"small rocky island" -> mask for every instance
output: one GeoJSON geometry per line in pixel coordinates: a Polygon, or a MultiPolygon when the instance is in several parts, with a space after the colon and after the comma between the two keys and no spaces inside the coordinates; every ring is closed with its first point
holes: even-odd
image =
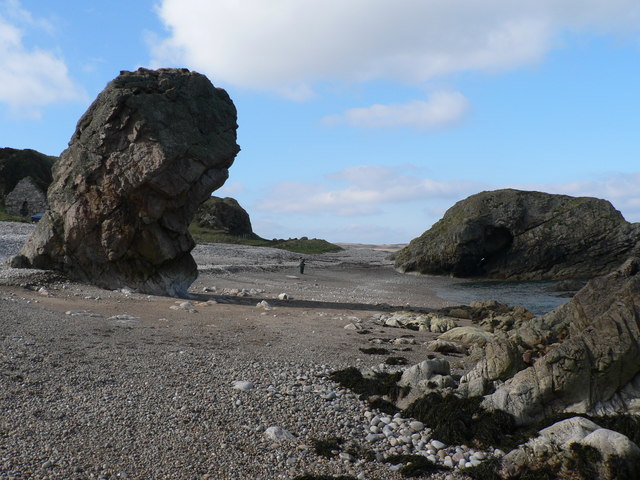
{"type": "Polygon", "coordinates": [[[629,224],[608,201],[594,198],[551,194],[541,192],[506,189],[478,193],[458,202],[447,211],[441,220],[401,251],[396,258],[396,267],[399,271],[462,277],[479,277],[512,280],[529,280],[583,278],[591,278],[611,272],[629,256],[640,253],[640,224],[629,224]]]}

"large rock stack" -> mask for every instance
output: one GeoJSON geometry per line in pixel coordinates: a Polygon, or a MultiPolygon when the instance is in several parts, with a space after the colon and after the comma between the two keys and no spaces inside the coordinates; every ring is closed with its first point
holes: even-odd
{"type": "Polygon", "coordinates": [[[240,205],[235,199],[228,197],[223,198],[212,196],[201,205],[195,215],[194,220],[199,227],[223,232],[231,235],[240,236],[252,236],[253,232],[249,214],[240,205]]]}
{"type": "Polygon", "coordinates": [[[196,265],[190,253],[195,243],[186,229],[199,205],[224,183],[239,148],[236,142],[236,110],[226,91],[214,87],[205,76],[184,69],[139,70],[135,72],[123,72],[107,85],[80,120],[69,144],[54,167],[53,182],[48,191],[49,210],[12,264],[39,268],[64,270],[70,277],[108,288],[128,287],[153,294],[183,295],[197,276],[196,265]]]}
{"type": "Polygon", "coordinates": [[[640,224],[629,224],[608,201],[586,197],[577,197],[508,189],[479,193],[457,203],[429,230],[414,240],[396,256],[396,268],[404,272],[415,272],[438,275],[443,274],[461,277],[485,277],[515,280],[529,280],[575,278],[590,278],[608,273],[628,257],[639,251],[640,224]]]}

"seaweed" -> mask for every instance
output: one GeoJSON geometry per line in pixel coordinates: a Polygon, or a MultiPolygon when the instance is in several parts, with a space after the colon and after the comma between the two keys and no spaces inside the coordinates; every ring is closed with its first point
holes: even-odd
{"type": "Polygon", "coordinates": [[[386,359],[384,363],[388,365],[394,365],[392,366],[401,365],[405,365],[409,364],[407,358],[399,356],[391,356],[386,359]]]}
{"type": "Polygon", "coordinates": [[[389,415],[394,415],[400,411],[394,404],[378,396],[369,397],[368,402],[371,408],[378,410],[389,415]]]}
{"type": "Polygon", "coordinates": [[[510,435],[504,432],[513,432],[515,428],[515,421],[512,415],[502,411],[489,411],[480,406],[483,397],[460,398],[454,395],[443,396],[432,392],[418,399],[404,410],[403,414],[421,421],[431,428],[433,437],[449,444],[459,444],[472,443],[482,448],[491,445],[496,445],[509,450],[517,445],[517,441],[510,435]]]}
{"type": "Polygon", "coordinates": [[[580,444],[574,442],[569,445],[569,449],[572,455],[566,462],[568,469],[577,471],[577,472],[586,479],[597,478],[598,474],[598,463],[602,460],[602,456],[599,450],[593,446],[580,444]]]}
{"type": "Polygon", "coordinates": [[[364,377],[360,371],[354,367],[349,367],[345,369],[332,372],[329,376],[330,379],[349,389],[365,398],[376,395],[387,396],[393,400],[397,399],[404,390],[397,385],[402,373],[397,372],[392,374],[381,372],[377,373],[372,377],[364,377]]]}
{"type": "Polygon", "coordinates": [[[438,465],[432,462],[422,455],[393,455],[386,458],[385,461],[394,465],[403,464],[399,471],[404,477],[424,477],[440,471],[450,470],[446,467],[438,465]]]}
{"type": "Polygon", "coordinates": [[[305,474],[299,476],[295,476],[293,480],[357,480],[356,477],[345,475],[334,476],[330,475],[317,475],[305,473],[305,474]]]}
{"type": "Polygon", "coordinates": [[[363,353],[373,355],[383,355],[391,353],[387,349],[378,347],[372,347],[370,348],[359,348],[359,350],[363,353]]]}
{"type": "Polygon", "coordinates": [[[460,470],[461,473],[475,480],[501,480],[501,477],[497,473],[500,467],[500,460],[496,458],[491,458],[476,466],[468,467],[460,470]]]}
{"type": "Polygon", "coordinates": [[[337,455],[336,451],[341,451],[341,446],[344,442],[344,439],[340,437],[329,437],[324,439],[312,439],[312,443],[314,448],[315,453],[320,456],[327,458],[331,458],[337,455]]]}

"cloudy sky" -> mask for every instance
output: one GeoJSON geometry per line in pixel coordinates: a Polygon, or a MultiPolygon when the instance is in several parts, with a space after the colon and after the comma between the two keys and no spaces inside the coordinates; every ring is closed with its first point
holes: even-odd
{"type": "Polygon", "coordinates": [[[226,185],[214,194],[234,197],[250,212],[255,232],[267,238],[320,237],[336,242],[403,243],[427,230],[455,202],[479,191],[510,187],[609,199],[629,221],[640,221],[640,2],[636,0],[353,0],[112,0],[105,2],[32,0],[0,0],[0,146],[35,149],[56,156],[65,148],[79,118],[102,88],[121,71],[145,67],[186,67],[206,74],[214,84],[228,90],[238,109],[240,151],[226,185]]]}

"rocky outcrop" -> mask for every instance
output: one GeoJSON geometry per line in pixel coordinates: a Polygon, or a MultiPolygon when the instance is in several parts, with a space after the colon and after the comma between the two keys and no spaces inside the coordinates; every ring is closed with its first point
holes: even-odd
{"type": "Polygon", "coordinates": [[[19,181],[15,188],[5,197],[5,206],[6,212],[10,215],[16,216],[29,217],[37,213],[41,213],[45,211],[47,207],[46,195],[33,178],[29,176],[19,181]]]}
{"type": "Polygon", "coordinates": [[[491,349],[472,371],[463,378],[463,384],[487,380],[504,380],[493,393],[485,397],[483,406],[492,410],[501,410],[513,415],[519,425],[529,425],[559,413],[584,413],[604,415],[622,412],[640,414],[640,283],[640,262],[634,259],[624,264],[622,268],[609,275],[591,280],[571,301],[542,317],[531,320],[527,325],[503,335],[497,343],[491,343],[491,349]],[[533,355],[520,361],[518,354],[525,348],[536,349],[533,355]],[[509,378],[505,378],[510,369],[519,371],[509,378]]]}
{"type": "Polygon", "coordinates": [[[163,69],[155,71],[141,69],[135,72],[123,72],[107,85],[80,120],[70,142],[53,168],[53,182],[48,192],[50,210],[38,224],[34,233],[13,263],[41,268],[62,270],[73,278],[110,288],[129,287],[150,294],[182,295],[197,276],[196,265],[190,253],[195,244],[187,229],[199,205],[224,183],[239,148],[236,142],[236,110],[227,93],[214,87],[205,76],[185,69],[163,69]]]}
{"type": "Polygon", "coordinates": [[[589,420],[581,417],[574,417],[556,423],[540,431],[537,436],[505,456],[502,460],[500,470],[500,477],[504,479],[520,479],[525,470],[545,472],[548,478],[594,479],[607,480],[632,479],[640,477],[640,448],[623,434],[604,428],[589,420]]]}
{"type": "Polygon", "coordinates": [[[212,196],[203,203],[198,209],[193,220],[200,226],[198,227],[221,231],[228,234],[238,236],[252,235],[253,233],[249,215],[239,204],[235,199],[229,197],[223,198],[212,196]]]}
{"type": "Polygon", "coordinates": [[[0,148],[0,199],[3,199],[9,193],[14,190],[18,183],[25,177],[30,176],[38,187],[45,193],[52,181],[52,167],[57,158],[43,154],[34,150],[28,149],[23,150],[10,148],[0,148]]]}
{"type": "Polygon", "coordinates": [[[588,278],[609,273],[626,258],[640,249],[640,224],[629,224],[608,201],[586,197],[577,197],[507,189],[479,193],[457,203],[429,230],[414,240],[396,256],[396,266],[400,271],[464,277],[485,277],[518,280],[588,278]]]}

